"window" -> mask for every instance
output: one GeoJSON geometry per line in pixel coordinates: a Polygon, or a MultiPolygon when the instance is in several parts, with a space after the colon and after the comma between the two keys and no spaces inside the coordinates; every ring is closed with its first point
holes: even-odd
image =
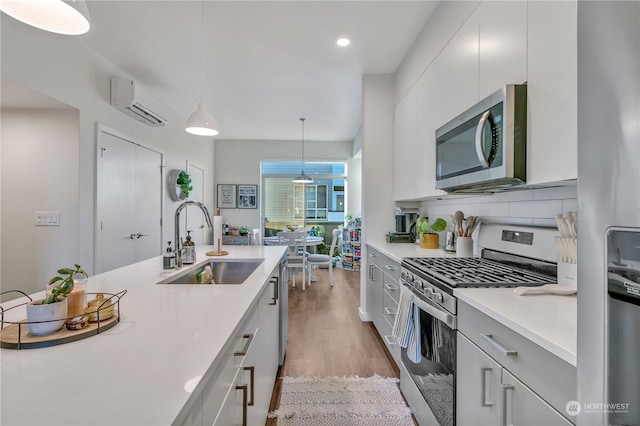
{"type": "MultiPolygon", "coordinates": [[[[302,204],[305,206],[305,219],[312,220],[327,220],[328,216],[327,197],[327,185],[319,185],[307,184],[304,193],[304,199],[302,204]]],[[[294,194],[300,194],[303,192],[300,190],[294,190],[294,194]]],[[[294,195],[294,204],[298,204],[299,200],[296,200],[294,195]]],[[[296,185],[301,187],[304,185],[296,184],[296,185]]]]}
{"type": "Polygon", "coordinates": [[[263,191],[263,208],[266,228],[281,230],[288,224],[297,224],[301,226],[310,226],[309,223],[344,223],[344,214],[346,175],[346,163],[305,163],[305,172],[314,178],[314,182],[310,184],[298,184],[291,181],[292,177],[300,172],[300,162],[263,162],[262,167],[263,191]]]}

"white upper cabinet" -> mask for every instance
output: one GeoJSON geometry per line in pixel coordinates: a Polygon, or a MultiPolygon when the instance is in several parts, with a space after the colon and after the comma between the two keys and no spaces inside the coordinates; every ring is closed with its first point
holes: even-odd
{"type": "Polygon", "coordinates": [[[417,92],[414,86],[401,100],[397,105],[395,109],[394,134],[394,196],[395,200],[404,200],[416,197],[419,192],[420,178],[415,174],[419,173],[422,161],[419,152],[419,146],[416,129],[417,123],[417,92]]]}
{"type": "Polygon", "coordinates": [[[423,75],[418,84],[418,114],[420,118],[418,132],[424,159],[421,172],[424,177],[424,182],[422,196],[427,197],[447,194],[443,191],[435,189],[436,183],[435,169],[436,143],[435,135],[436,129],[446,122],[449,108],[452,98],[449,94],[449,86],[441,83],[447,79],[448,59],[446,55],[440,54],[433,62],[423,75]]]}
{"type": "Polygon", "coordinates": [[[527,82],[527,1],[483,1],[479,8],[480,16],[479,57],[479,99],[483,99],[506,84],[517,84],[527,82]]]}
{"type": "Polygon", "coordinates": [[[483,1],[473,10],[395,108],[395,200],[415,200],[445,195],[445,191],[435,190],[435,133],[437,129],[506,84],[528,83],[527,185],[552,183],[577,177],[577,5],[575,1],[483,1]]]}
{"type": "Polygon", "coordinates": [[[478,101],[479,53],[479,34],[480,30],[479,9],[476,9],[457,32],[446,47],[444,52],[448,59],[448,67],[441,73],[451,81],[447,88],[449,101],[446,120],[441,123],[437,123],[437,127],[439,127],[471,107],[478,101]]]}
{"type": "Polygon", "coordinates": [[[530,1],[528,8],[528,95],[527,184],[545,183],[577,178],[577,1],[530,1]]]}

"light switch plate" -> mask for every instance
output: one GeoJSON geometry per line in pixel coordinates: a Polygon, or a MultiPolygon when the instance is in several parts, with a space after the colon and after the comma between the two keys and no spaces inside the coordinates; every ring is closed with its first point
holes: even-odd
{"type": "Polygon", "coordinates": [[[34,218],[36,226],[60,226],[60,212],[34,212],[34,218]]]}

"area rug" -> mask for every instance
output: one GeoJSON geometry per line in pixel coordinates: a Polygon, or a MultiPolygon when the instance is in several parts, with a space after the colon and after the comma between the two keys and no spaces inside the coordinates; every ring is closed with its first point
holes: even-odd
{"type": "Polygon", "coordinates": [[[376,376],[370,377],[282,377],[282,388],[279,409],[269,413],[269,418],[277,417],[277,426],[341,426],[346,425],[361,426],[413,426],[410,409],[406,404],[398,386],[398,379],[376,376]]]}

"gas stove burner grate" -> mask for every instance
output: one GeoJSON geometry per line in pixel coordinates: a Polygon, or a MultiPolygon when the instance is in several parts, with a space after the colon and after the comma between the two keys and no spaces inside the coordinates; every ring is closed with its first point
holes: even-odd
{"type": "Polygon", "coordinates": [[[482,258],[406,258],[402,260],[420,272],[430,276],[439,278],[452,287],[500,287],[533,286],[556,283],[556,277],[542,274],[506,265],[482,258]]]}

